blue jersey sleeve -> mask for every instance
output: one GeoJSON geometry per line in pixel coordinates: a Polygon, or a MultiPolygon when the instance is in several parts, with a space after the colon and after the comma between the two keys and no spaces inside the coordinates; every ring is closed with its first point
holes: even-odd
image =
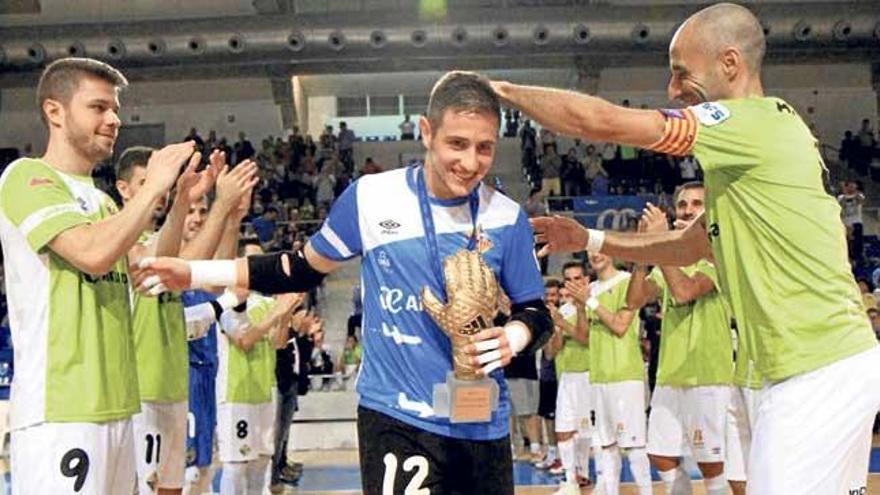
{"type": "Polygon", "coordinates": [[[513,303],[519,303],[542,298],[544,292],[543,283],[534,249],[534,234],[523,211],[520,209],[516,222],[511,229],[505,246],[503,264],[501,272],[501,283],[506,293],[513,303]]]}
{"type": "Polygon", "coordinates": [[[318,254],[334,261],[344,261],[361,254],[362,250],[362,245],[358,221],[357,191],[358,181],[348,186],[345,190],[334,202],[328,217],[318,232],[308,240],[318,254]]]}

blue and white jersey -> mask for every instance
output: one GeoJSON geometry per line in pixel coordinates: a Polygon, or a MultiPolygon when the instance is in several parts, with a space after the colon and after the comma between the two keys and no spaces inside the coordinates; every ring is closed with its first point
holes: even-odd
{"type": "MultiPolygon", "coordinates": [[[[189,355],[189,364],[193,366],[208,369],[210,373],[216,373],[218,365],[218,349],[216,324],[212,324],[204,338],[188,341],[189,355]]],[[[181,296],[184,307],[190,307],[217,299],[217,295],[198,289],[182,291],[181,296]]]]}
{"type": "MultiPolygon", "coordinates": [[[[489,423],[450,423],[448,419],[437,417],[432,408],[434,384],[445,382],[447,373],[452,369],[450,340],[422,308],[420,293],[426,285],[438,298],[445,295],[426,246],[416,184],[416,168],[410,167],[363,177],[347,188],[334,204],[321,230],[310,239],[311,246],[324,257],[339,261],[362,255],[363,327],[364,356],[357,386],[361,406],[377,411],[424,430],[448,437],[479,440],[499,439],[508,434],[509,399],[501,369],[491,373],[501,389],[500,404],[489,423]]],[[[477,226],[481,234],[478,244],[482,256],[513,303],[543,298],[543,284],[533,249],[533,233],[521,208],[513,200],[480,185],[477,226]]],[[[441,259],[467,247],[473,228],[468,198],[440,200],[431,198],[431,210],[437,236],[437,246],[441,259]]]]}

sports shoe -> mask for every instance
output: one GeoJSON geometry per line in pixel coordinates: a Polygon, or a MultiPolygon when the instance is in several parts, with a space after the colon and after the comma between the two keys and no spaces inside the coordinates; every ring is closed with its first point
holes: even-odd
{"type": "Polygon", "coordinates": [[[579,474],[577,474],[577,483],[580,488],[590,487],[592,483],[590,479],[579,474]]]}
{"type": "Polygon", "coordinates": [[[581,495],[580,489],[577,484],[564,482],[560,484],[560,485],[558,490],[553,493],[553,495],[581,495]]]}
{"type": "Polygon", "coordinates": [[[564,475],[565,471],[561,462],[559,459],[555,459],[552,464],[548,468],[548,472],[553,475],[564,475]]]}
{"type": "Polygon", "coordinates": [[[544,459],[534,464],[537,469],[547,469],[551,467],[558,459],[554,457],[548,456],[550,455],[545,455],[544,459]]]}

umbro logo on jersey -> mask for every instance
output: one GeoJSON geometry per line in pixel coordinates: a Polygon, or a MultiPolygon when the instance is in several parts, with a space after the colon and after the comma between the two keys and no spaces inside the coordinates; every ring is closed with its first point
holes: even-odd
{"type": "Polygon", "coordinates": [[[393,230],[397,229],[401,227],[401,224],[391,219],[387,219],[379,223],[379,224],[383,229],[388,230],[393,230]]]}

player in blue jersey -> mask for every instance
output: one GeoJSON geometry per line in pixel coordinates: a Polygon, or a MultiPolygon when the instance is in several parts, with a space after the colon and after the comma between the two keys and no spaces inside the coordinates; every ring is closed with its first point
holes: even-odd
{"type": "Polygon", "coordinates": [[[358,387],[360,398],[358,425],[363,488],[366,494],[401,493],[421,488],[438,494],[513,494],[512,462],[508,436],[509,397],[500,368],[516,353],[538,350],[552,332],[552,323],[542,299],[544,287],[533,252],[532,232],[518,203],[480,184],[494,158],[500,119],[500,106],[486,79],[473,73],[451,72],[440,79],[432,91],[428,111],[419,123],[426,154],[423,166],[409,167],[364,177],[349,187],[337,200],[321,230],[311,238],[303,251],[237,259],[236,263],[212,261],[188,262],[166,258],[148,262],[139,277],[147,285],[160,282],[171,288],[198,285],[237,285],[266,293],[301,292],[313,286],[346,259],[362,256],[364,353],[358,387]],[[513,304],[510,323],[478,332],[465,350],[473,366],[499,383],[501,401],[486,423],[454,423],[434,412],[433,385],[443,383],[452,367],[450,340],[423,310],[420,294],[424,286],[436,294],[444,294],[442,277],[433,269],[442,259],[472,245],[477,248],[513,304]]]}

